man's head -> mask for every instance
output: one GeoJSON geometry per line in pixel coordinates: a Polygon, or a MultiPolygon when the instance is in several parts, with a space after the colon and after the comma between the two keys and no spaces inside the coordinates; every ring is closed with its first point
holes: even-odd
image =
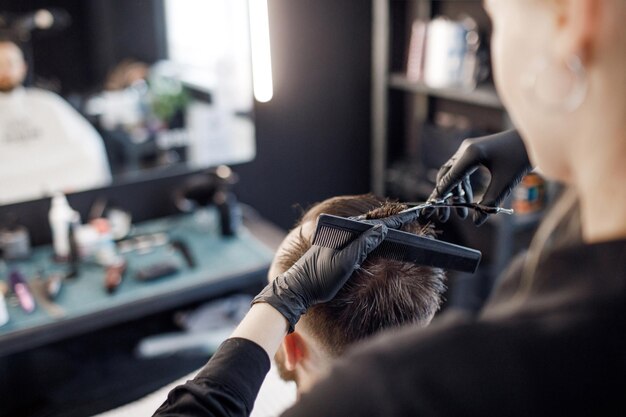
{"type": "Polygon", "coordinates": [[[27,67],[22,50],[20,48],[15,42],[8,38],[0,37],[0,92],[9,92],[21,85],[25,78],[27,73],[27,67]]]}
{"type": "MultiPolygon", "coordinates": [[[[445,275],[441,269],[421,266],[410,263],[381,258],[368,258],[359,270],[355,271],[346,284],[333,300],[312,307],[299,321],[294,332],[286,337],[276,356],[276,361],[283,378],[295,380],[300,392],[308,390],[328,368],[332,360],[340,355],[353,343],[371,336],[383,330],[411,323],[420,326],[428,324],[440,306],[441,296],[445,288],[445,275]]],[[[368,213],[369,218],[385,217],[403,210],[402,206],[369,194],[365,195],[335,197],[317,204],[307,211],[296,226],[283,241],[276,254],[269,272],[270,280],[290,268],[310,247],[318,216],[323,213],[346,217],[368,213]]],[[[425,236],[434,237],[433,227],[414,224],[404,225],[403,230],[425,236]]]]}

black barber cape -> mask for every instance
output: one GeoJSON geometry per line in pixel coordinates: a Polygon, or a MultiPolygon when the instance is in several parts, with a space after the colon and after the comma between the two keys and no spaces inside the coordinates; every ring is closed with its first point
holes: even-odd
{"type": "MultiPolygon", "coordinates": [[[[406,328],[380,336],[359,346],[340,359],[330,375],[287,412],[285,416],[399,416],[595,416],[626,415],[626,240],[589,245],[575,244],[555,250],[539,266],[534,277],[529,298],[519,297],[520,263],[514,263],[478,319],[459,323],[435,322],[426,329],[406,328]]],[[[155,413],[161,416],[245,416],[249,414],[259,388],[270,366],[269,358],[258,345],[243,339],[232,339],[225,342],[197,378],[171,391],[167,400],[155,413]]]]}

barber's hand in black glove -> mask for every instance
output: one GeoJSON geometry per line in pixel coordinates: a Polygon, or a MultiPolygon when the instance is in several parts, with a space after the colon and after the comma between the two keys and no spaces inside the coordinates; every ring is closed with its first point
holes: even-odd
{"type": "MultiPolygon", "coordinates": [[[[523,142],[516,129],[482,137],[464,140],[458,151],[441,167],[437,175],[437,184],[434,191],[429,197],[429,201],[442,199],[452,192],[452,202],[464,202],[471,203],[473,199],[473,191],[470,184],[470,175],[481,165],[487,168],[491,174],[491,180],[480,204],[490,206],[500,206],[503,200],[531,169],[531,165],[523,142]]],[[[478,227],[488,219],[487,214],[476,211],[473,215],[473,221],[478,227]]],[[[450,208],[439,208],[437,210],[440,221],[446,222],[449,218],[450,208]]],[[[467,208],[458,208],[457,212],[462,219],[468,216],[467,208]]]]}
{"type": "Polygon", "coordinates": [[[289,332],[291,333],[300,317],[310,306],[331,300],[343,286],[354,270],[358,269],[369,253],[375,249],[384,239],[388,230],[383,224],[378,224],[363,233],[341,251],[314,245],[290,268],[285,272],[277,277],[253,299],[252,304],[263,302],[270,304],[286,318],[289,324],[289,332]]]}

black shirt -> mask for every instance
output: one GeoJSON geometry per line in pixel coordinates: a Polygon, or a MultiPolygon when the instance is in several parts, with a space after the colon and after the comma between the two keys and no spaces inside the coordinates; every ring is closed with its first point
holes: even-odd
{"type": "Polygon", "coordinates": [[[154,414],[161,416],[249,416],[260,387],[270,368],[270,361],[265,351],[258,345],[246,339],[235,338],[225,340],[218,350],[194,379],[181,386],[176,387],[168,394],[168,398],[154,414]]]}
{"type": "MultiPolygon", "coordinates": [[[[529,296],[520,296],[520,265],[514,265],[477,321],[436,323],[424,329],[409,327],[382,335],[359,346],[340,359],[329,377],[321,381],[292,408],[286,412],[285,416],[423,416],[496,415],[500,416],[559,415],[626,415],[626,246],[626,240],[589,245],[575,244],[556,250],[539,264],[534,276],[529,296]]],[[[260,347],[245,339],[228,340],[196,379],[172,391],[166,403],[157,411],[157,415],[216,416],[247,416],[269,365],[269,359],[260,347]]]]}

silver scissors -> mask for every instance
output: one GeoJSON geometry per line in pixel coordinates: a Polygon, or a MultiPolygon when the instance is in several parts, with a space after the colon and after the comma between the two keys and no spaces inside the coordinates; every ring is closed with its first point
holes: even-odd
{"type": "MultiPolygon", "coordinates": [[[[514,214],[514,210],[501,207],[486,206],[478,203],[454,202],[449,203],[444,201],[453,196],[452,192],[441,199],[428,201],[421,203],[415,203],[409,202],[403,204],[413,206],[397,213],[397,215],[408,212],[417,211],[428,208],[432,208],[447,207],[451,208],[460,207],[469,208],[485,214],[493,214],[502,213],[510,215],[514,214]]],[[[355,220],[364,220],[367,218],[367,214],[363,214],[352,218],[355,220]]]]}
{"type": "Polygon", "coordinates": [[[423,203],[406,203],[404,204],[414,206],[399,212],[404,213],[429,208],[450,207],[448,208],[463,207],[472,209],[484,214],[495,214],[502,213],[510,215],[514,214],[514,210],[501,207],[488,206],[477,203],[457,202],[446,202],[446,200],[452,196],[452,192],[441,199],[428,201],[423,203]]]}

